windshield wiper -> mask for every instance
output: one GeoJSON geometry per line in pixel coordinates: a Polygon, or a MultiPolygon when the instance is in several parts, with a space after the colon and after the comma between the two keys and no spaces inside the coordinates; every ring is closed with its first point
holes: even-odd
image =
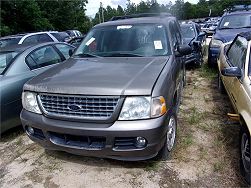
{"type": "Polygon", "coordinates": [[[251,28],[251,26],[244,26],[242,27],[238,27],[241,28],[251,28]]]}
{"type": "Polygon", "coordinates": [[[226,27],[220,28],[220,30],[223,29],[236,29],[247,28],[251,28],[251,26],[244,26],[242,27],[226,27]]]}
{"type": "Polygon", "coordinates": [[[104,56],[109,57],[144,57],[142,55],[138,54],[130,53],[119,52],[115,53],[110,53],[104,56]]]}
{"type": "Polygon", "coordinates": [[[86,53],[80,53],[82,54],[77,54],[72,57],[91,57],[100,58],[100,56],[94,54],[86,53]]]}

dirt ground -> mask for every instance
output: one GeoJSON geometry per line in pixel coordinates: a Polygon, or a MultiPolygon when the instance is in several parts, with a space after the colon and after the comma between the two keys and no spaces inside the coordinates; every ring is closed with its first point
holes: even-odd
{"type": "Polygon", "coordinates": [[[147,187],[151,188],[160,187],[242,187],[247,186],[244,182],[239,172],[238,137],[239,125],[229,121],[226,116],[227,112],[233,112],[227,96],[219,93],[217,89],[216,73],[205,66],[199,69],[189,70],[187,73],[187,84],[184,91],[182,104],[178,116],[178,136],[176,146],[173,152],[170,160],[161,162],[152,160],[141,162],[127,162],[78,156],[73,155],[62,152],[50,152],[46,151],[41,147],[28,139],[21,129],[16,129],[3,135],[0,141],[0,187],[49,187],[51,188],[62,187],[147,187]]]}

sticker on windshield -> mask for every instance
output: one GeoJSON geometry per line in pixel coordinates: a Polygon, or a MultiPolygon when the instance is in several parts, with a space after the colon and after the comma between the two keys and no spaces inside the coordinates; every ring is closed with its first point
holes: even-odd
{"type": "Polygon", "coordinates": [[[131,25],[120,25],[122,26],[117,26],[117,30],[124,29],[129,29],[133,26],[131,25]]]}
{"type": "Polygon", "coordinates": [[[92,37],[93,38],[91,38],[86,42],[86,46],[88,46],[96,39],[92,37]]]}
{"type": "Polygon", "coordinates": [[[229,24],[229,22],[225,22],[224,25],[224,26],[228,26],[229,24]]]}
{"type": "Polygon", "coordinates": [[[156,50],[161,49],[163,49],[162,42],[159,40],[155,41],[154,42],[154,46],[156,50]]]}

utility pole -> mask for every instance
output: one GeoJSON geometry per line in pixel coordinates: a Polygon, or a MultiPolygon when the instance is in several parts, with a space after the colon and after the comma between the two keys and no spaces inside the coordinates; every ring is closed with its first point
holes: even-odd
{"type": "Polygon", "coordinates": [[[100,3],[101,10],[102,16],[102,22],[104,22],[104,16],[103,5],[101,1],[100,3]]]}
{"type": "Polygon", "coordinates": [[[101,23],[100,10],[98,13],[99,19],[99,23],[101,23]]]}

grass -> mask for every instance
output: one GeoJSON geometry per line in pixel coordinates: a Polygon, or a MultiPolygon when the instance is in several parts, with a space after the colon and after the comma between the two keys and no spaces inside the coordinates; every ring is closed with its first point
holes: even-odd
{"type": "Polygon", "coordinates": [[[224,161],[216,161],[218,162],[214,163],[213,167],[213,171],[216,172],[222,172],[225,167],[225,165],[224,161]]]}
{"type": "Polygon", "coordinates": [[[217,70],[212,68],[210,68],[209,69],[208,64],[203,64],[201,68],[199,70],[199,75],[204,78],[211,79],[209,80],[214,80],[217,76],[217,70]]]}
{"type": "Polygon", "coordinates": [[[188,120],[189,124],[197,124],[203,119],[204,115],[204,113],[199,112],[196,107],[192,107],[188,113],[187,122],[188,120]]]}
{"type": "Polygon", "coordinates": [[[208,151],[205,147],[201,146],[199,146],[199,159],[201,160],[205,159],[208,153],[208,151]]]}
{"type": "Polygon", "coordinates": [[[147,163],[146,167],[145,165],[145,170],[148,171],[157,171],[159,168],[159,162],[157,161],[152,161],[149,163],[147,163]]]}

